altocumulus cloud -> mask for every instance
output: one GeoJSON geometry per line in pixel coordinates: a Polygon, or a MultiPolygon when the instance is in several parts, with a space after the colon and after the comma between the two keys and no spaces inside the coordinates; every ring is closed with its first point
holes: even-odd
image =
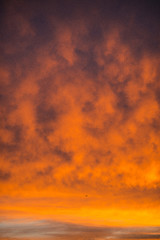
{"type": "Polygon", "coordinates": [[[160,99],[159,66],[160,62],[159,9],[159,4],[155,2],[137,1],[130,3],[126,1],[63,1],[15,1],[2,1],[0,25],[1,36],[0,45],[1,53],[0,76],[0,120],[0,190],[1,203],[0,212],[3,217],[35,216],[39,219],[47,218],[75,223],[86,223],[102,225],[152,225],[159,226],[160,212],[159,206],[160,188],[160,163],[159,159],[160,149],[160,99]]]}

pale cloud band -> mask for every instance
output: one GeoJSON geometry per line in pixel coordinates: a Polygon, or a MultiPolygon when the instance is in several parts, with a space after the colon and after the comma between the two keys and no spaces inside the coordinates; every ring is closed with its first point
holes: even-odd
{"type": "Polygon", "coordinates": [[[160,227],[147,227],[139,228],[141,227],[133,228],[103,227],[93,227],[89,226],[77,225],[67,223],[44,220],[38,221],[26,219],[20,219],[18,220],[12,220],[4,221],[0,223],[0,233],[1,239],[9,239],[30,240],[43,239],[47,240],[56,239],[56,240],[61,239],[65,240],[70,239],[76,240],[83,239],[89,240],[90,239],[94,240],[117,239],[160,239],[160,227]]]}

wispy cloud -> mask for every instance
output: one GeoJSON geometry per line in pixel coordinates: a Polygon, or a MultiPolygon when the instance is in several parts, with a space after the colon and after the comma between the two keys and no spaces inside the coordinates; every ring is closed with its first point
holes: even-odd
{"type": "Polygon", "coordinates": [[[111,239],[160,239],[160,228],[158,227],[133,228],[129,228],[93,227],[89,226],[77,225],[67,223],[44,220],[39,221],[33,220],[20,219],[18,220],[13,220],[1,222],[0,227],[0,239],[6,238],[13,239],[66,239],[64,240],[71,239],[88,239],[86,240],[92,239],[94,240],[111,239]]]}

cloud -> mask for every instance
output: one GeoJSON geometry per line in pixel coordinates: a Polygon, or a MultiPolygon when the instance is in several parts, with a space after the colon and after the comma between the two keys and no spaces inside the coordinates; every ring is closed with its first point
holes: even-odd
{"type": "Polygon", "coordinates": [[[37,4],[35,0],[33,3],[13,1],[4,2],[1,26],[3,31],[1,64],[0,95],[1,108],[0,145],[1,152],[0,171],[1,196],[4,200],[3,210],[15,212],[26,214],[46,215],[52,218],[80,222],[86,221],[99,224],[120,225],[150,224],[151,218],[156,225],[160,223],[156,216],[159,211],[159,194],[160,172],[159,156],[160,148],[159,129],[159,71],[158,22],[157,5],[153,4],[150,13],[150,4],[136,1],[132,4],[116,1],[112,3],[94,1],[92,5],[88,1],[79,3],[58,1],[37,4]],[[24,199],[21,204],[14,203],[13,208],[6,202],[5,206],[6,197],[10,199],[24,199]],[[46,206],[55,195],[54,203],[49,210],[46,206]],[[40,202],[40,206],[32,201],[35,196],[40,202]],[[45,205],[45,211],[41,205],[42,197],[45,205]],[[57,207],[59,200],[63,213],[57,207]],[[134,209],[136,216],[129,218],[134,209]],[[90,197],[83,200],[86,194],[90,197]],[[117,209],[117,217],[113,216],[117,209]],[[30,197],[29,207],[25,207],[28,203],[30,197]]]}
{"type": "Polygon", "coordinates": [[[9,172],[6,172],[0,171],[0,177],[1,181],[5,181],[9,179],[11,177],[9,172]]]}
{"type": "Polygon", "coordinates": [[[21,219],[14,221],[7,221],[1,222],[0,227],[0,236],[4,238],[15,239],[35,239],[39,238],[48,239],[66,239],[64,240],[71,239],[91,239],[91,238],[95,240],[110,239],[151,239],[149,238],[156,239],[160,239],[159,229],[158,227],[146,228],[122,228],[92,227],[80,225],[70,224],[63,222],[57,222],[44,220],[38,221],[33,221],[21,219]]]}

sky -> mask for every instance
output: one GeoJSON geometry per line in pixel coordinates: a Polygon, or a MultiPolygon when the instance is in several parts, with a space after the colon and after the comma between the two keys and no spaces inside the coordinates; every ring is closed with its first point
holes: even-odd
{"type": "Polygon", "coordinates": [[[0,13],[0,147],[0,240],[31,239],[71,239],[100,240],[116,238],[131,239],[160,239],[160,78],[160,67],[160,5],[158,1],[95,0],[91,1],[87,0],[44,0],[6,0],[1,2],[0,13]]]}

